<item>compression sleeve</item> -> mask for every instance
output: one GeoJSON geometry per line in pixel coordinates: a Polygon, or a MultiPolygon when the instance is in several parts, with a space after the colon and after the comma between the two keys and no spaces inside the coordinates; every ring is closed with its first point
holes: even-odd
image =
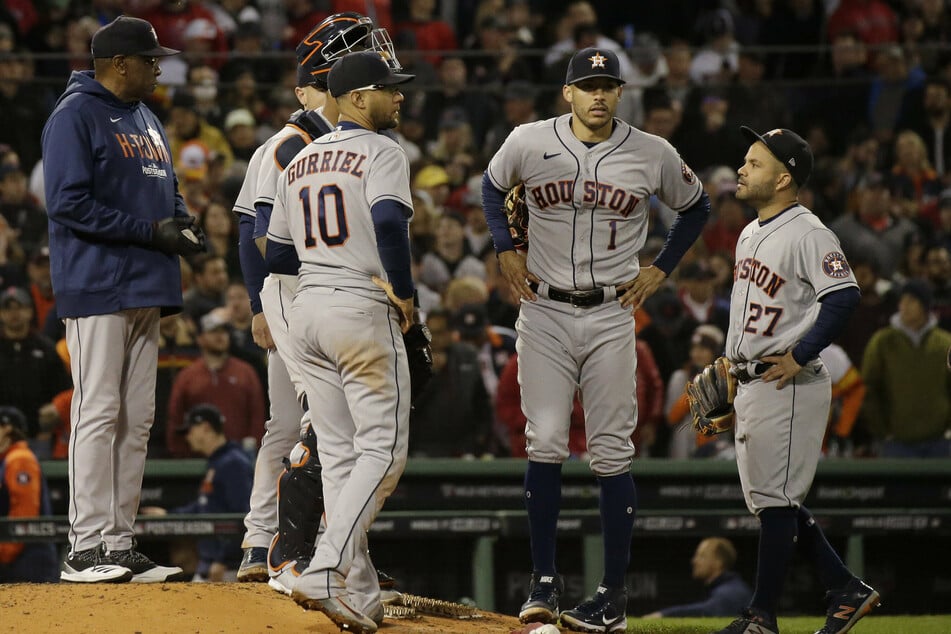
{"type": "Polygon", "coordinates": [[[847,324],[852,313],[860,301],[860,292],[857,287],[851,286],[827,294],[820,300],[821,306],[815,323],[798,344],[793,348],[792,355],[795,361],[801,366],[818,357],[819,353],[841,334],[847,324]]]}
{"type": "Polygon", "coordinates": [[[665,274],[669,275],[680,261],[683,256],[700,235],[709,217],[711,209],[710,201],[707,193],[703,192],[700,197],[692,206],[677,214],[668,232],[665,244],[655,259],[653,265],[662,270],[665,274]]]}
{"type": "Polygon", "coordinates": [[[482,193],[483,207],[488,227],[492,236],[496,253],[501,253],[515,248],[509,230],[507,217],[503,210],[504,203],[507,192],[500,190],[493,184],[486,171],[483,176],[482,183],[482,193]]]}
{"type": "Polygon", "coordinates": [[[250,299],[252,314],[262,313],[262,304],[260,298],[260,293],[267,270],[265,261],[254,241],[253,237],[255,218],[242,212],[239,216],[239,257],[243,276],[250,299]]]}
{"type": "Polygon", "coordinates": [[[291,275],[297,275],[300,268],[300,263],[294,246],[277,242],[267,238],[265,259],[268,270],[273,273],[291,275]]]}
{"type": "Polygon", "coordinates": [[[384,270],[396,296],[401,299],[413,298],[414,290],[411,269],[411,259],[408,227],[410,214],[404,205],[393,199],[382,199],[372,205],[371,212],[376,235],[377,247],[384,270]]]}

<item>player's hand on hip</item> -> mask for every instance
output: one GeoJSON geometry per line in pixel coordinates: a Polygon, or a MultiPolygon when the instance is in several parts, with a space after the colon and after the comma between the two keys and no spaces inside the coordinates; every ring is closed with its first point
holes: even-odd
{"type": "Polygon", "coordinates": [[[619,299],[623,308],[631,308],[632,315],[639,309],[645,300],[655,293],[666,278],[666,274],[660,269],[654,266],[649,266],[640,269],[638,276],[632,280],[618,285],[617,290],[619,299]]]}
{"type": "Polygon", "coordinates": [[[763,357],[760,361],[773,364],[761,377],[764,382],[778,381],[777,385],[777,389],[783,389],[803,368],[794,360],[791,350],[783,355],[775,355],[763,357]]]}
{"type": "Polygon", "coordinates": [[[402,332],[405,333],[415,321],[415,311],[413,298],[402,299],[396,296],[390,283],[375,275],[370,278],[374,284],[385,291],[392,304],[398,309],[400,316],[400,327],[402,332]]]}
{"type": "Polygon", "coordinates": [[[528,271],[526,261],[526,255],[514,250],[503,251],[498,257],[501,274],[517,298],[535,301],[537,297],[530,287],[529,282],[537,284],[542,281],[534,274],[528,271]]]}
{"type": "Polygon", "coordinates": [[[267,350],[274,349],[275,347],[264,312],[252,316],[251,329],[253,340],[260,348],[267,350]]]}

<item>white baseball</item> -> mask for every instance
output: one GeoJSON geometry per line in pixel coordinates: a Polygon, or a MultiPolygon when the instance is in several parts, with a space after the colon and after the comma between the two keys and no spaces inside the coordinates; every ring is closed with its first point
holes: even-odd
{"type": "Polygon", "coordinates": [[[196,234],[190,228],[186,228],[181,231],[182,235],[183,235],[191,241],[196,244],[198,244],[199,240],[196,234]]]}
{"type": "Polygon", "coordinates": [[[541,627],[534,630],[532,634],[560,634],[560,631],[558,627],[552,624],[546,624],[541,627]]]}

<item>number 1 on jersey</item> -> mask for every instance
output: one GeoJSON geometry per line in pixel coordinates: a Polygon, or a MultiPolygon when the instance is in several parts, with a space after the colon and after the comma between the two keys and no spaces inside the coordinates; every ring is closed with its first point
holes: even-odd
{"type": "MultiPolygon", "coordinates": [[[[317,231],[320,235],[322,242],[328,246],[339,246],[345,243],[349,235],[345,212],[345,206],[341,189],[336,184],[327,184],[320,189],[317,196],[317,231]],[[332,214],[328,214],[328,205],[333,204],[332,214]],[[328,226],[328,215],[334,226],[328,226]],[[330,203],[327,198],[333,198],[330,203]]],[[[313,223],[313,219],[311,199],[311,189],[308,185],[299,189],[299,197],[303,208],[305,236],[305,248],[314,248],[317,244],[313,223]]]]}

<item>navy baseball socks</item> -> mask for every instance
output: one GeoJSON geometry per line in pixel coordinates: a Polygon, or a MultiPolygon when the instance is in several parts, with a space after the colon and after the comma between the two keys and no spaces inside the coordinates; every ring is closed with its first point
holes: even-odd
{"type": "Polygon", "coordinates": [[[520,607],[519,618],[522,623],[540,622],[545,623],[556,623],[559,615],[559,600],[564,588],[562,578],[556,573],[555,562],[557,523],[561,502],[561,464],[544,463],[529,461],[524,479],[525,501],[529,523],[531,552],[534,570],[531,577],[528,600],[520,607]]]}

